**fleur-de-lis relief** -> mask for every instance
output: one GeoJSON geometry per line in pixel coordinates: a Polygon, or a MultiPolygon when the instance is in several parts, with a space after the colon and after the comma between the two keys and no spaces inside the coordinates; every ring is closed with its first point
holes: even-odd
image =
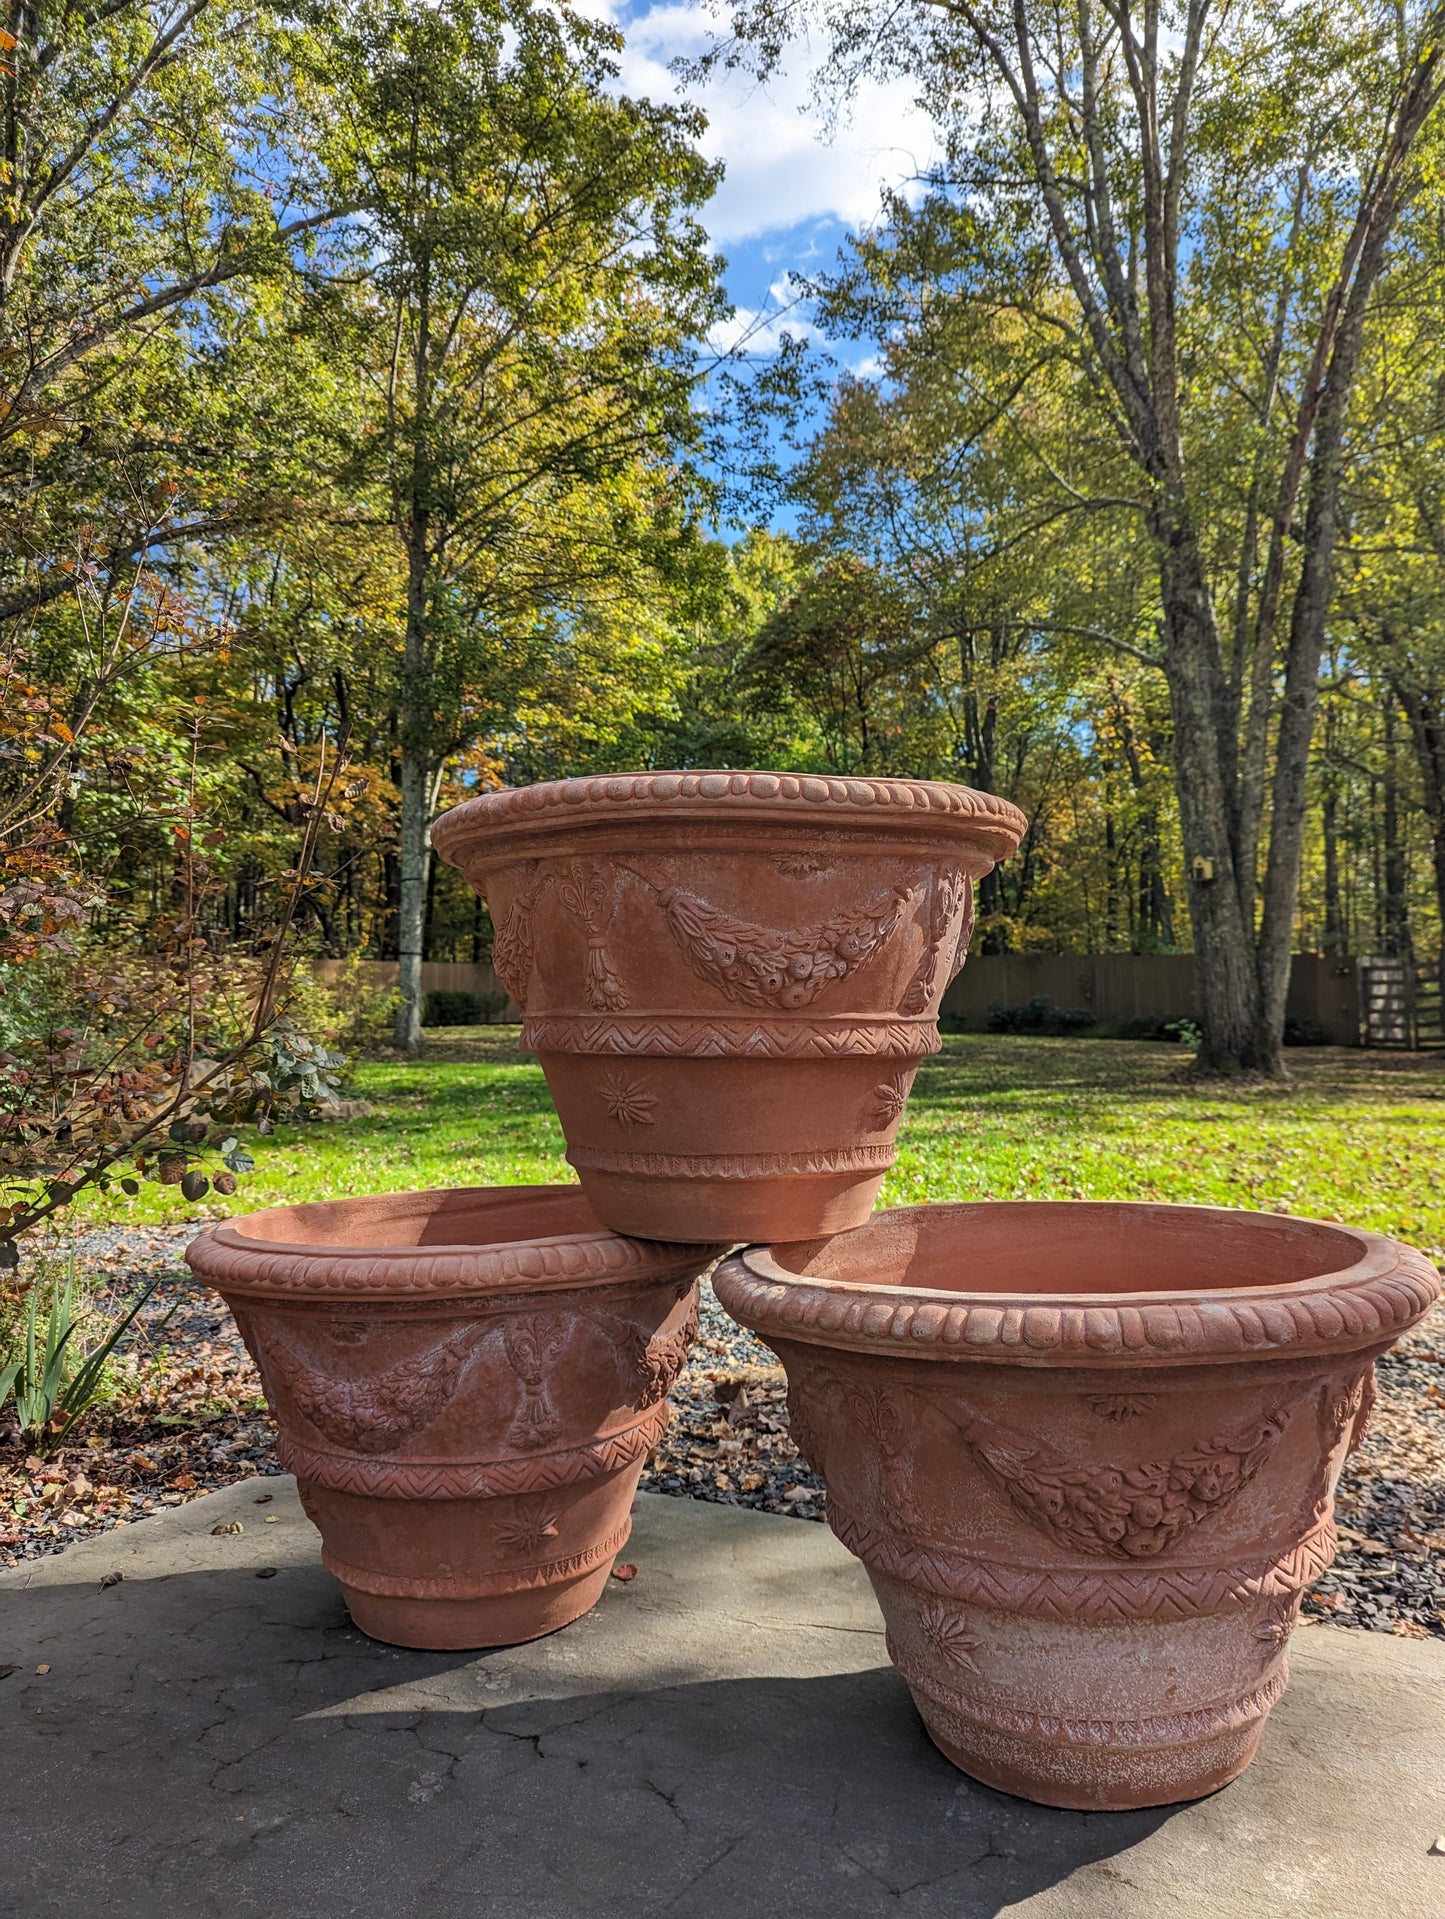
{"type": "Polygon", "coordinates": [[[1374,1365],[1372,1361],[1347,1393],[1337,1400],[1331,1411],[1339,1433],[1349,1428],[1348,1452],[1355,1452],[1368,1434],[1371,1417],[1377,1398],[1377,1389],[1374,1365]]]}
{"type": "Polygon", "coordinates": [[[884,1517],[888,1523],[904,1529],[918,1523],[912,1485],[912,1467],[905,1443],[910,1427],[891,1392],[883,1388],[849,1385],[844,1395],[850,1412],[873,1444],[880,1475],[884,1517]]]}
{"type": "Polygon", "coordinates": [[[723,912],[698,895],[672,884],[657,889],[657,898],[675,938],[695,973],[734,1000],[747,1005],[794,1009],[811,1004],[830,984],[849,976],[874,957],[900,924],[914,889],[905,885],[894,886],[856,909],[835,914],[814,927],[782,932],[723,912]]]}
{"type": "Polygon", "coordinates": [[[956,963],[947,977],[951,979],[961,963],[972,926],[971,883],[967,875],[955,870],[936,873],[928,889],[925,922],[925,945],[917,967],[898,1008],[901,1015],[916,1016],[926,1012],[934,991],[945,937],[962,900],[967,899],[970,908],[954,945],[956,963]]]}
{"type": "Polygon", "coordinates": [[[558,1537],[557,1514],[542,1507],[529,1512],[524,1509],[515,1513],[496,1530],[497,1544],[507,1553],[530,1557],[540,1551],[547,1540],[558,1537]]]}
{"type": "Polygon", "coordinates": [[[920,1608],[919,1623],[923,1635],[930,1645],[940,1656],[969,1673],[978,1674],[980,1669],[974,1655],[981,1649],[982,1641],[969,1631],[962,1617],[936,1600],[929,1600],[920,1608]]]}
{"type": "Polygon", "coordinates": [[[277,1373],[300,1412],[316,1429],[337,1444],[360,1453],[381,1453],[431,1422],[454,1393],[463,1367],[475,1344],[474,1329],[453,1335],[426,1352],[410,1356],[382,1372],[350,1378],[328,1378],[270,1336],[262,1342],[265,1361],[277,1373]]]}
{"type": "Polygon", "coordinates": [[[974,1413],[959,1413],[939,1404],[989,1474],[1017,1508],[1062,1543],[1084,1553],[1148,1558],[1165,1552],[1198,1522],[1228,1505],[1268,1459],[1285,1428],[1289,1413],[1279,1407],[1239,1429],[1168,1460],[1115,1465],[1080,1463],[974,1413]]]}
{"type": "Polygon", "coordinates": [[[887,1081],[876,1085],[868,1096],[865,1106],[864,1119],[870,1130],[885,1131],[900,1119],[905,1109],[913,1077],[911,1070],[897,1072],[887,1081]]]}
{"type": "Polygon", "coordinates": [[[491,958],[493,969],[512,1000],[525,1012],[535,956],[533,915],[537,899],[547,882],[544,875],[518,893],[494,934],[491,958]]]}
{"type": "Polygon", "coordinates": [[[823,1445],[819,1423],[814,1419],[810,1402],[812,1390],[790,1380],[787,1389],[787,1403],[789,1430],[797,1451],[812,1468],[821,1475],[825,1474],[823,1445]]]}
{"type": "Polygon", "coordinates": [[[1157,1395],[1146,1393],[1091,1393],[1086,1396],[1087,1402],[1094,1414],[1115,1424],[1121,1424],[1153,1412],[1157,1404],[1157,1395]]]}
{"type": "Polygon", "coordinates": [[[575,1323],[570,1316],[545,1317],[538,1315],[508,1323],[503,1334],[506,1357],[522,1387],[522,1397],[507,1434],[509,1443],[531,1451],[550,1443],[561,1429],[561,1420],[551,1399],[544,1370],[565,1348],[575,1323]]]}
{"type": "Polygon", "coordinates": [[[574,860],[555,875],[557,891],[565,908],[581,922],[587,942],[583,989],[590,1006],[599,1011],[619,1011],[630,1005],[628,994],[613,969],[606,941],[612,907],[611,884],[601,864],[595,861],[574,860]]]}
{"type": "Polygon", "coordinates": [[[965,878],[965,891],[963,915],[947,967],[944,982],[945,989],[960,972],[965,962],[975,923],[975,899],[972,878],[965,878]]]}
{"type": "Polygon", "coordinates": [[[629,1128],[656,1123],[653,1109],[657,1104],[657,1098],[641,1075],[620,1071],[607,1071],[601,1075],[601,1097],[608,1116],[622,1126],[629,1128]]]}

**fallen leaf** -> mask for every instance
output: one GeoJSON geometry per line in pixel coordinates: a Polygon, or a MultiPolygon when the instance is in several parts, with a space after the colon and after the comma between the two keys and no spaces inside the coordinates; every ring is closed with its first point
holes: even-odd
{"type": "Polygon", "coordinates": [[[0,1665],[0,1681],[8,1677],[18,1669],[14,1664],[0,1665]]]}
{"type": "Polygon", "coordinates": [[[1429,1849],[1429,1855],[1445,1856],[1445,1833],[1439,1834],[1429,1849]]]}
{"type": "Polygon", "coordinates": [[[1391,1628],[1393,1636],[1404,1636],[1428,1640],[1430,1636],[1427,1629],[1415,1621],[1408,1619],[1398,1619],[1391,1628]]]}
{"type": "Polygon", "coordinates": [[[59,1518],[61,1524],[70,1527],[77,1527],[85,1524],[85,1514],[68,1508],[60,1513],[59,1518]]]}
{"type": "Polygon", "coordinates": [[[265,1493],[255,1496],[254,1503],[259,1504],[270,1503],[274,1496],[272,1493],[265,1493]]]}
{"type": "Polygon", "coordinates": [[[105,1590],[122,1582],[124,1575],[118,1571],[109,1571],[103,1575],[99,1583],[100,1589],[105,1590]]]}
{"type": "Polygon", "coordinates": [[[172,1490],[191,1490],[197,1486],[198,1482],[194,1475],[187,1473],[182,1473],[166,1483],[172,1490]]]}
{"type": "Polygon", "coordinates": [[[43,1675],[48,1674],[51,1670],[50,1664],[46,1663],[41,1663],[35,1669],[36,1675],[43,1675]]]}
{"type": "Polygon", "coordinates": [[[624,1583],[629,1582],[637,1576],[638,1569],[635,1564],[623,1564],[614,1566],[612,1570],[611,1577],[624,1583]]]}
{"type": "Polygon", "coordinates": [[[275,1523],[279,1523],[279,1516],[275,1515],[267,1515],[262,1522],[268,1524],[275,1523]]]}
{"type": "Polygon", "coordinates": [[[215,1525],[211,1530],[212,1536],[240,1535],[243,1531],[243,1524],[238,1520],[215,1525]]]}
{"type": "Polygon", "coordinates": [[[277,1575],[278,1569],[274,1566],[257,1569],[255,1576],[259,1579],[268,1579],[277,1575]]]}

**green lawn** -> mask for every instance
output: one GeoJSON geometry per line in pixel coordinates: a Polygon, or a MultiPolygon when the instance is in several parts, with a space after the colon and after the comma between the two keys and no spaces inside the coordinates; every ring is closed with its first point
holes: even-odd
{"type": "MultiPolygon", "coordinates": [[[[1178,1047],[1119,1042],[964,1035],[945,1038],[943,1054],[921,1068],[883,1203],[970,1197],[1118,1197],[1237,1205],[1341,1219],[1409,1239],[1437,1254],[1445,1244],[1445,1058],[1307,1049],[1291,1052],[1289,1086],[1193,1086],[1176,1078],[1188,1056],[1178,1047]]],[[[429,1035],[422,1060],[366,1062],[355,1074],[355,1091],[378,1108],[371,1119],[285,1130],[252,1145],[259,1164],[231,1201],[201,1209],[209,1216],[280,1202],[427,1185],[522,1182],[569,1178],[560,1131],[536,1062],[517,1052],[515,1028],[452,1029],[429,1035]]],[[[88,1208],[85,1215],[162,1222],[197,1216],[170,1190],[147,1186],[134,1204],[88,1208]]]]}

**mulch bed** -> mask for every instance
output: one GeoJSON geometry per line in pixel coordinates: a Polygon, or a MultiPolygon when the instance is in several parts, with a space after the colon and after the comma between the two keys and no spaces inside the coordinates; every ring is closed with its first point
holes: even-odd
{"type": "MultiPolygon", "coordinates": [[[[27,1457],[13,1437],[0,1438],[0,1565],[12,1566],[242,1479],[276,1474],[271,1425],[255,1371],[228,1312],[216,1296],[196,1286],[177,1262],[194,1229],[104,1229],[77,1242],[83,1260],[101,1269],[118,1300],[158,1270],[166,1275],[138,1322],[140,1336],[126,1347],[121,1397],[93,1413],[76,1440],[43,1462],[27,1457]]],[[[1445,1637],[1445,1311],[1442,1305],[1378,1367],[1379,1398],[1366,1442],[1347,1464],[1336,1496],[1342,1551],[1304,1600],[1305,1613],[1332,1623],[1416,1637],[1445,1637]]],[[[731,1321],[705,1287],[701,1331],[672,1395],[673,1422],[642,1480],[643,1489],[821,1521],[824,1489],[790,1441],[783,1373],[765,1347],[731,1321]]]]}

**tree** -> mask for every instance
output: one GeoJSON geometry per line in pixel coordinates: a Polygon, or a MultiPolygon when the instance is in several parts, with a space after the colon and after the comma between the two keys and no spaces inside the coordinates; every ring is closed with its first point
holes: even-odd
{"type": "Polygon", "coordinates": [[[370,389],[372,418],[339,460],[338,479],[391,527],[404,573],[404,615],[397,660],[400,811],[398,942],[401,999],[397,1044],[417,1046],[431,819],[446,761],[497,726],[584,606],[617,596],[629,574],[665,561],[668,526],[686,519],[686,483],[673,462],[694,432],[690,347],[720,310],[715,267],[694,214],[716,180],[691,145],[700,123],[688,111],[620,98],[614,87],[617,36],[570,13],[516,0],[458,0],[422,9],[394,0],[380,8],[337,7],[312,74],[335,192],[366,207],[353,236],[366,284],[346,302],[336,328],[339,348],[370,389]]]}
{"type": "MultiPolygon", "coordinates": [[[[884,16],[867,0],[759,0],[735,24],[766,64],[803,19],[821,14],[831,35],[831,76],[844,85],[865,67],[913,74],[936,114],[948,151],[935,186],[969,212],[982,254],[971,292],[1071,356],[1130,477],[1120,503],[1147,535],[1155,562],[1160,625],[1158,660],[1169,689],[1207,1067],[1277,1073],[1303,849],[1309,757],[1332,586],[1346,429],[1370,305],[1402,211],[1429,180],[1435,113],[1445,84],[1445,11],[1436,1],[1397,10],[1366,0],[1347,8],[1246,6],[1227,13],[1205,0],[1162,8],[1153,0],[1086,0],[1062,12],[1024,0],[911,0],[884,16]]],[[[998,403],[1017,412],[1028,403],[1028,380],[998,403]]]]}
{"type": "Polygon", "coordinates": [[[0,37],[0,519],[0,621],[17,621],[73,594],[78,578],[115,577],[120,598],[135,564],[236,524],[238,495],[256,494],[268,469],[266,433],[255,434],[255,393],[245,420],[237,418],[238,369],[222,369],[237,290],[293,276],[343,209],[319,197],[271,20],[225,0],[109,0],[91,7],[10,6],[0,37]]]}

